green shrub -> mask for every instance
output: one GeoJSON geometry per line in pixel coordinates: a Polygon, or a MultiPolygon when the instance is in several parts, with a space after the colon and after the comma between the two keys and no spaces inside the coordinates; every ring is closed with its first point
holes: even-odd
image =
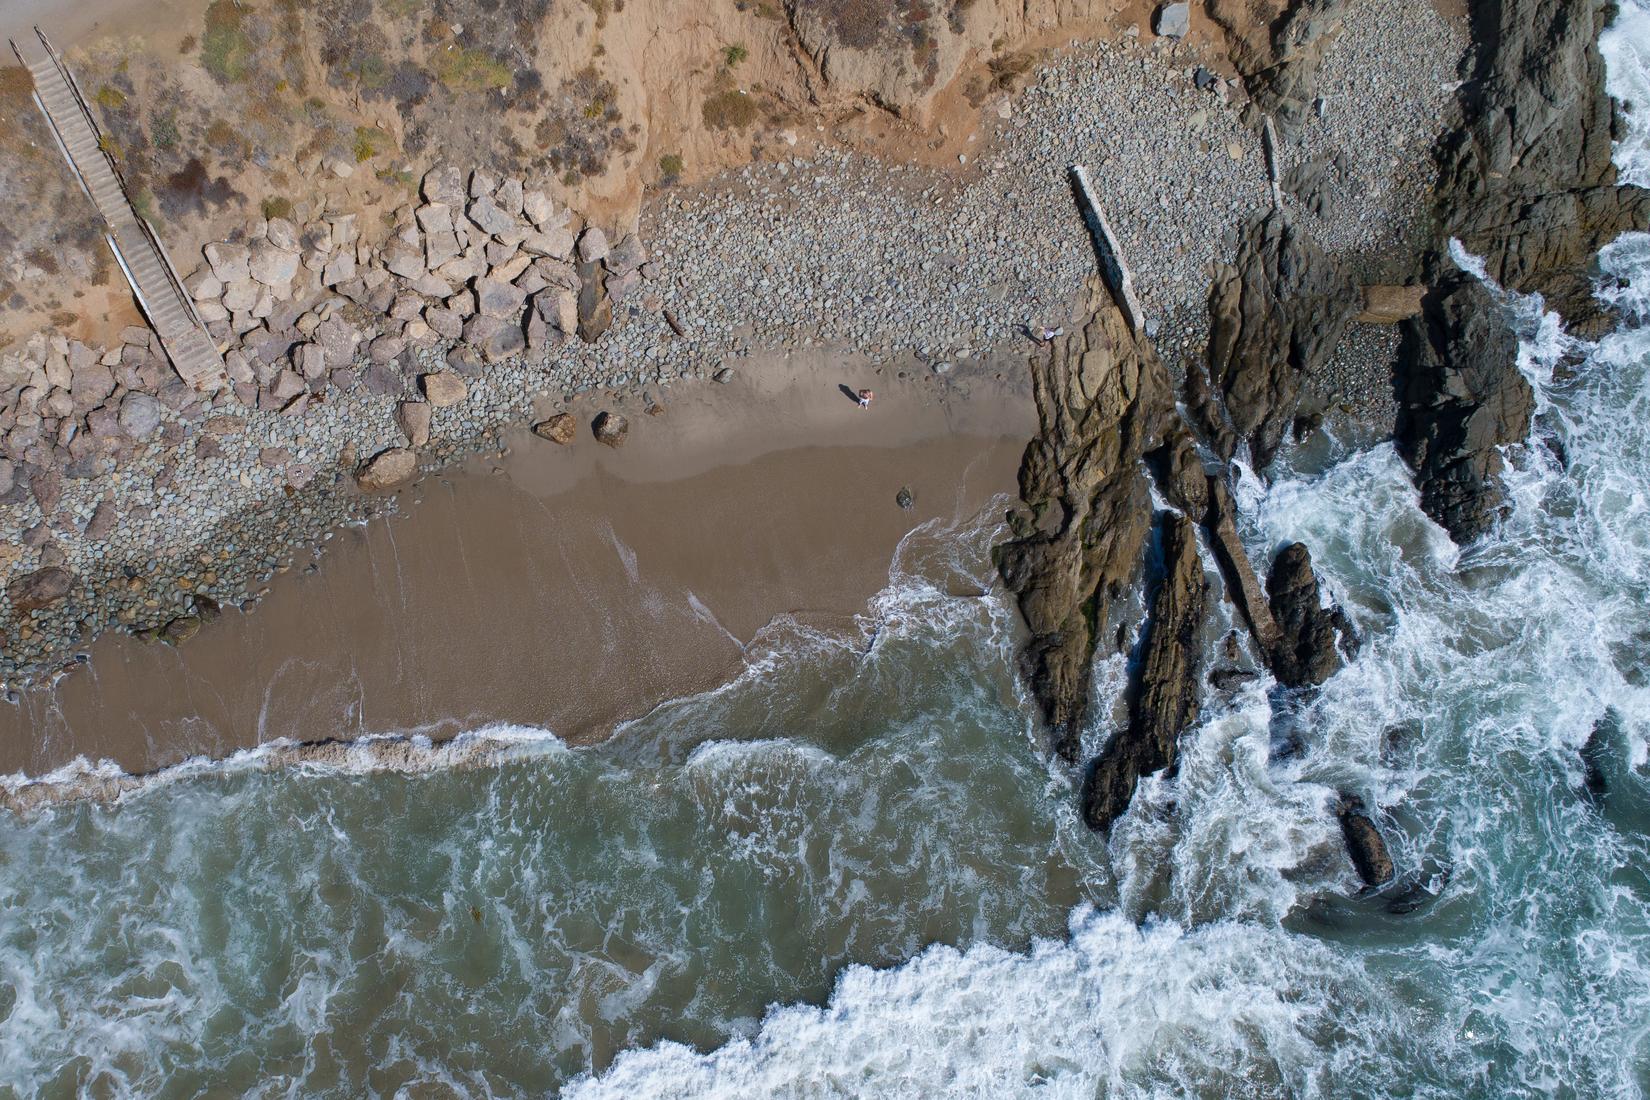
{"type": "Polygon", "coordinates": [[[706,126],[715,129],[741,129],[749,127],[756,121],[759,112],[753,98],[740,91],[730,90],[722,92],[707,99],[702,108],[702,117],[706,126]]]}
{"type": "Polygon", "coordinates": [[[272,196],[264,199],[261,204],[262,213],[265,219],[284,218],[290,217],[293,209],[293,204],[289,199],[283,196],[272,196]]]}
{"type": "Polygon", "coordinates": [[[678,153],[671,153],[661,157],[659,163],[660,172],[666,182],[672,182],[681,175],[684,170],[684,162],[682,156],[678,153]]]}
{"type": "Polygon", "coordinates": [[[358,163],[371,159],[393,142],[389,134],[374,127],[357,127],[354,132],[353,151],[355,159],[358,163]]]}
{"type": "Polygon", "coordinates": [[[442,84],[455,91],[479,91],[508,89],[513,83],[513,75],[509,66],[483,51],[455,45],[436,54],[433,64],[435,75],[442,84]]]}
{"type": "Polygon", "coordinates": [[[726,67],[733,68],[749,57],[747,48],[741,43],[725,47],[723,51],[723,57],[726,67]]]}
{"type": "Polygon", "coordinates": [[[201,48],[201,62],[209,73],[221,83],[232,84],[244,81],[248,73],[253,50],[251,42],[244,29],[242,12],[232,0],[213,0],[206,12],[205,31],[201,48]]]}
{"type": "Polygon", "coordinates": [[[124,107],[128,101],[125,94],[118,89],[111,86],[106,85],[99,88],[94,98],[98,105],[106,109],[114,110],[124,107]]]}

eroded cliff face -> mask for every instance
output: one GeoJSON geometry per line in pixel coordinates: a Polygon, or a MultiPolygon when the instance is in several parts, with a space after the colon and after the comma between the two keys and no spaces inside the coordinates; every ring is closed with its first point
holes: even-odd
{"type": "Polygon", "coordinates": [[[1158,446],[1175,417],[1170,377],[1147,337],[1131,330],[1120,309],[1094,279],[1087,294],[1088,321],[1031,362],[1031,377],[1040,419],[1040,433],[1027,447],[1020,473],[1021,505],[1008,515],[1014,538],[996,549],[998,566],[1006,585],[1016,598],[1031,635],[1022,656],[1023,670],[1049,730],[1055,752],[1075,763],[1089,706],[1093,658],[1098,642],[1122,625],[1114,620],[1114,605],[1138,575],[1152,520],[1150,494],[1141,458],[1158,446]]]}
{"type": "Polygon", "coordinates": [[[1288,137],[1297,134],[1305,122],[1317,96],[1318,71],[1324,55],[1341,30],[1343,20],[1354,6],[1345,0],[1205,0],[1210,17],[1226,35],[1229,54],[1257,108],[1273,117],[1281,133],[1288,137]]]}

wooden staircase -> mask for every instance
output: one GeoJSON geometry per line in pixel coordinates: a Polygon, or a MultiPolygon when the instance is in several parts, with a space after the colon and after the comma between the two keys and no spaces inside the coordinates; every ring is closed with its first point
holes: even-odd
{"type": "Polygon", "coordinates": [[[107,225],[106,238],[142,309],[178,375],[191,386],[213,388],[227,376],[222,355],[206,330],[152,226],[136,212],[115,163],[105,149],[95,119],[68,70],[38,27],[33,40],[11,40],[13,51],[33,77],[36,104],[43,113],[77,181],[107,225]]]}

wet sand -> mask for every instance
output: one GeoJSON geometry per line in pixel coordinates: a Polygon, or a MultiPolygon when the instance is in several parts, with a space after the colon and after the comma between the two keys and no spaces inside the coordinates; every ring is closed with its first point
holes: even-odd
{"type": "Polygon", "coordinates": [[[0,710],[0,774],[42,775],[80,757],[142,774],[202,755],[220,757],[282,737],[305,742],[383,733],[421,733],[439,739],[501,722],[546,728],[571,741],[594,740],[664,700],[723,683],[741,668],[745,646],[777,615],[841,629],[885,583],[899,540],[926,520],[964,520],[1014,488],[1015,470],[1036,418],[1017,366],[977,367],[959,377],[890,383],[814,352],[744,370],[731,382],[669,391],[665,413],[582,400],[569,408],[581,419],[581,437],[565,449],[519,429],[505,439],[507,455],[431,476],[405,491],[403,515],[338,533],[312,571],[299,560],[249,614],[230,610],[181,647],[110,636],[90,648],[91,666],[0,710]],[[630,417],[630,439],[621,450],[600,446],[588,434],[590,416],[606,406],[630,417]],[[876,405],[862,413],[838,387],[876,386],[876,405]],[[902,485],[915,497],[909,512],[894,502],[902,485]]]}

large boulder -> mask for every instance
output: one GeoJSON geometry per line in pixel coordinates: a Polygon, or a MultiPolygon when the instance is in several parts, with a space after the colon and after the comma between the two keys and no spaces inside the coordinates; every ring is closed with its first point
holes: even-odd
{"type": "Polygon", "coordinates": [[[1127,810],[1140,778],[1174,766],[1180,734],[1195,720],[1199,703],[1200,632],[1207,611],[1208,587],[1197,549],[1197,527],[1186,516],[1164,513],[1161,528],[1165,572],[1152,599],[1147,637],[1131,699],[1128,725],[1112,737],[1088,768],[1080,804],[1083,820],[1092,828],[1104,832],[1127,810]]]}
{"type": "Polygon", "coordinates": [[[432,418],[432,406],[425,402],[400,402],[396,410],[396,422],[406,436],[411,447],[422,447],[429,441],[432,418]]]}
{"type": "Polygon", "coordinates": [[[521,324],[477,313],[466,321],[462,333],[464,341],[483,355],[488,362],[496,362],[525,349],[525,335],[521,324]]]}
{"type": "Polygon", "coordinates": [[[16,612],[20,615],[50,607],[63,599],[71,592],[74,582],[74,575],[61,566],[49,566],[30,573],[13,581],[8,585],[7,592],[16,612]]]}
{"type": "Polygon", "coordinates": [[[1399,353],[1396,448],[1413,472],[1424,510],[1460,544],[1472,541],[1492,526],[1503,510],[1506,495],[1499,476],[1504,464],[1501,447],[1527,439],[1535,402],[1532,389],[1517,367],[1517,341],[1486,289],[1472,276],[1457,272],[1424,296],[1421,315],[1404,323],[1399,353]]]}
{"type": "Polygon", "coordinates": [[[364,490],[370,492],[385,492],[404,486],[416,477],[418,470],[418,460],[415,452],[407,448],[391,448],[378,453],[361,466],[356,473],[357,484],[364,490]]]}

